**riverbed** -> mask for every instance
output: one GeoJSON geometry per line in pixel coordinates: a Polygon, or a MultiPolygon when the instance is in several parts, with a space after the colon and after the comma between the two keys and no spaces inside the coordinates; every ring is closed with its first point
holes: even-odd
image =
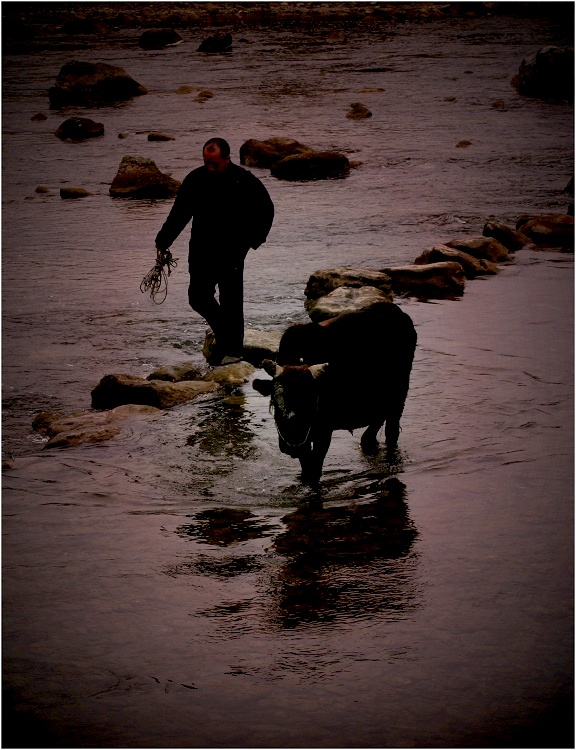
{"type": "Polygon", "coordinates": [[[425,248],[457,237],[479,237],[488,218],[513,226],[522,213],[565,213],[570,200],[564,190],[573,173],[573,105],[520,97],[510,83],[522,60],[544,45],[571,43],[572,29],[546,13],[541,13],[342,23],[320,22],[304,27],[249,24],[235,29],[232,52],[209,56],[196,51],[210,27],[180,29],[183,44],[154,52],[139,49],[136,26],[72,36],[52,27],[32,45],[4,53],[3,170],[3,649],[6,702],[4,747],[572,747],[573,605],[573,255],[555,250],[520,249],[496,276],[470,281],[459,301],[396,300],[416,323],[418,345],[396,461],[361,454],[359,433],[334,435],[319,493],[300,483],[297,463],[280,452],[268,402],[248,384],[227,396],[207,397],[133,424],[108,443],[52,450],[31,426],[37,412],[89,410],[91,390],[105,374],[123,372],[144,376],[160,365],[202,360],[205,323],[187,308],[186,232],[171,249],[179,261],[164,304],[156,307],[138,286],[154,262],[154,238],[172,202],[111,199],[107,191],[124,154],[147,156],[179,180],[200,163],[201,145],[213,134],[229,140],[235,162],[246,139],[288,136],[321,150],[341,150],[358,164],[346,179],[301,183],[282,182],[255,168],[277,206],[269,241],[246,259],[245,312],[248,327],[273,331],[306,320],[303,289],[314,270],[342,266],[378,268],[412,262],[425,248]],[[62,65],[72,58],[118,64],[148,89],[148,94],[118,106],[49,110],[47,92],[62,65]],[[106,124],[104,137],[76,144],[62,143],[53,133],[70,116],[86,116],[106,124]],[[374,115],[359,122],[345,117],[353,101],[362,101],[374,115]],[[202,103],[176,91],[181,86],[208,88],[214,96],[202,103]],[[60,187],[83,187],[93,195],[74,201],[60,200],[60,187]],[[176,139],[155,144],[146,139],[150,130],[169,131],[176,139]]]}

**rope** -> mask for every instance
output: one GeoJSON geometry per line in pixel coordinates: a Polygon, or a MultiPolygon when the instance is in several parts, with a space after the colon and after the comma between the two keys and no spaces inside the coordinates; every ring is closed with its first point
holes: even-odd
{"type": "Polygon", "coordinates": [[[167,297],[168,287],[168,277],[171,273],[172,267],[176,267],[178,259],[174,259],[169,250],[162,250],[157,257],[157,260],[154,266],[150,271],[143,279],[140,285],[140,289],[142,293],[150,291],[150,297],[155,304],[162,304],[167,297]],[[163,296],[158,302],[156,297],[161,294],[163,296]]]}

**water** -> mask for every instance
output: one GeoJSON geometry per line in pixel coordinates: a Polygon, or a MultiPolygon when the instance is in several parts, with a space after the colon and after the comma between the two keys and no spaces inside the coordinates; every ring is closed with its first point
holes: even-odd
{"type": "Polygon", "coordinates": [[[337,433],[327,457],[320,498],[299,483],[297,463],[279,453],[267,402],[248,386],[226,398],[207,398],[133,425],[107,444],[48,451],[30,426],[35,413],[47,409],[66,413],[90,408],[90,390],[109,372],[146,375],[158,365],[201,359],[205,324],[187,308],[186,236],[172,247],[180,262],[163,306],[154,306],[138,287],[154,260],[153,240],[171,201],[114,201],[107,193],[123,154],[146,155],[179,180],[198,163],[201,146],[211,134],[229,139],[234,155],[246,139],[285,135],[320,149],[341,149],[361,164],[344,180],[302,184],[275,181],[266,170],[254,170],[272,194],[278,214],[267,244],[247,257],[245,309],[248,326],[270,331],[304,319],[303,288],[313,270],[344,265],[374,268],[410,262],[426,247],[462,236],[477,237],[489,217],[513,225],[520,212],[565,212],[565,187],[572,173],[572,106],[521,98],[509,84],[521,60],[548,43],[564,43],[563,29],[536,15],[531,18],[495,17],[348,28],[336,35],[320,24],[311,30],[243,28],[231,54],[209,58],[194,52],[205,30],[185,30],[182,46],[148,53],[136,46],[140,30],[118,30],[105,37],[44,37],[40,53],[5,54],[3,130],[3,445],[11,467],[4,472],[4,667],[14,735],[31,747],[33,728],[42,732],[36,746],[107,747],[567,747],[566,707],[572,702],[573,258],[558,252],[523,250],[495,276],[469,283],[463,300],[433,303],[399,300],[416,324],[419,340],[396,465],[359,452],[359,434],[337,433]],[[49,112],[46,90],[69,58],[118,63],[150,91],[123,106],[49,112]],[[65,118],[76,114],[105,122],[105,138],[64,145],[52,134],[65,118]],[[174,91],[183,84],[209,88],[215,96],[202,105],[174,91]],[[344,118],[352,101],[364,101],[374,116],[361,122],[344,118]],[[86,187],[94,195],[78,201],[61,201],[60,186],[86,187]],[[404,484],[381,508],[382,482],[389,477],[404,484]],[[146,134],[160,128],[176,135],[174,142],[148,143],[146,134]],[[30,120],[38,110],[49,115],[43,123],[30,120]]]}

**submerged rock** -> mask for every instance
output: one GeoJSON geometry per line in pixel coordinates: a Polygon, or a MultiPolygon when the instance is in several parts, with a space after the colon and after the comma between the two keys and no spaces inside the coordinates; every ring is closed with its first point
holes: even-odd
{"type": "Polygon", "coordinates": [[[299,154],[313,153],[313,149],[293,139],[280,137],[273,137],[263,141],[255,139],[250,139],[243,143],[240,149],[240,163],[245,166],[252,167],[270,168],[272,165],[286,157],[299,154]]]}
{"type": "Polygon", "coordinates": [[[170,134],[159,131],[152,131],[147,135],[147,140],[152,142],[155,141],[168,141],[175,140],[175,136],[170,134]]]}
{"type": "Polygon", "coordinates": [[[85,197],[92,195],[93,194],[83,188],[77,187],[69,187],[65,188],[60,188],[60,195],[61,199],[77,199],[85,197]]]}
{"type": "Polygon", "coordinates": [[[104,135],[104,125],[88,118],[73,117],[66,120],[61,124],[55,132],[55,135],[63,141],[78,142],[92,138],[99,137],[104,135]]]}
{"type": "Polygon", "coordinates": [[[51,108],[58,108],[70,105],[85,106],[96,106],[125,100],[147,93],[147,89],[130,77],[123,68],[102,63],[93,63],[81,61],[72,61],[64,65],[61,69],[54,84],[48,91],[51,108]]]}
{"type": "Polygon", "coordinates": [[[229,33],[219,32],[204,39],[199,46],[197,51],[202,52],[211,52],[209,53],[225,52],[230,50],[232,46],[232,35],[229,33]]]}
{"type": "Polygon", "coordinates": [[[302,181],[339,178],[346,177],[350,171],[350,164],[348,158],[343,154],[331,151],[298,154],[289,156],[272,165],[271,174],[278,179],[294,181],[302,181]]]}
{"type": "Polygon", "coordinates": [[[162,198],[175,196],[181,183],[160,171],[154,161],[145,157],[128,155],[123,157],[116,175],[110,187],[109,192],[112,197],[135,198],[162,198]]]}
{"type": "Polygon", "coordinates": [[[372,117],[372,112],[365,105],[360,102],[356,102],[351,104],[351,109],[346,113],[346,118],[351,119],[364,119],[372,117]]]}
{"type": "Polygon", "coordinates": [[[174,46],[181,43],[183,39],[175,30],[168,28],[162,29],[148,29],[142,33],[138,41],[138,46],[146,50],[157,50],[169,46],[174,46]]]}
{"type": "Polygon", "coordinates": [[[159,409],[150,406],[134,405],[124,405],[106,412],[81,412],[66,416],[50,412],[43,412],[37,415],[33,422],[33,428],[41,434],[49,436],[44,448],[61,448],[101,442],[114,438],[122,432],[122,423],[136,417],[154,416],[159,413],[159,409]]]}

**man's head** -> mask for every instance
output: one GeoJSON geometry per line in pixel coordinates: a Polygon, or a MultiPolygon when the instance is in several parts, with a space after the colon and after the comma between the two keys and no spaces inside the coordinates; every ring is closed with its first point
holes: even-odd
{"type": "Polygon", "coordinates": [[[204,164],[207,169],[212,172],[223,172],[228,166],[230,162],[230,146],[224,139],[218,138],[212,138],[203,146],[203,154],[204,164]]]}

